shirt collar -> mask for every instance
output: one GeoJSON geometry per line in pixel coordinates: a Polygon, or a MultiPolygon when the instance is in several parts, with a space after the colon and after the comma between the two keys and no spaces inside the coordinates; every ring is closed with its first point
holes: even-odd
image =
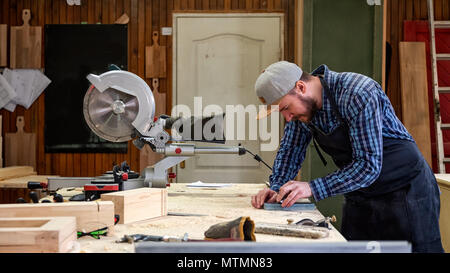
{"type": "MultiPolygon", "coordinates": [[[[331,91],[334,85],[333,82],[331,72],[327,66],[327,65],[323,64],[314,70],[311,74],[320,75],[322,75],[330,90],[331,91]]],[[[324,87],[322,89],[322,108],[318,110],[316,116],[314,117],[317,117],[319,113],[322,114],[333,110],[329,99],[327,95],[326,94],[324,87]]]]}

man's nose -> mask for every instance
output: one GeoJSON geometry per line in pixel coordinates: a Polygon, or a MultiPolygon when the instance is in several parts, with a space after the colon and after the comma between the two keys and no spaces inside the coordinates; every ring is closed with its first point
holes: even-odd
{"type": "Polygon", "coordinates": [[[283,112],[283,115],[286,121],[289,122],[292,120],[293,115],[289,113],[283,112]]]}

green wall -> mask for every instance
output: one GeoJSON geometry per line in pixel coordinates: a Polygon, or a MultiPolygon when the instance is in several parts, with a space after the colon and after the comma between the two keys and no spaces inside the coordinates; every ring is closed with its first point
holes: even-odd
{"type": "MultiPolygon", "coordinates": [[[[304,0],[303,70],[310,72],[321,64],[327,64],[331,70],[339,72],[357,72],[371,77],[381,83],[382,46],[382,6],[369,6],[365,0],[304,0]]],[[[325,168],[316,151],[311,141],[301,171],[302,180],[306,181],[325,176],[337,169],[330,157],[322,152],[328,163],[325,168]]],[[[317,202],[317,206],[324,216],[336,215],[338,221],[334,225],[339,231],[341,227],[343,196],[336,196],[317,202]]]]}

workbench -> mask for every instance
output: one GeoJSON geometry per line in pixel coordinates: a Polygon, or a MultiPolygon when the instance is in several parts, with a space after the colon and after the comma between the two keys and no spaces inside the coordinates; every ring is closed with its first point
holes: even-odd
{"type": "Polygon", "coordinates": [[[446,253],[450,253],[450,174],[435,174],[441,193],[440,199],[441,201],[440,219],[439,221],[442,241],[443,247],[446,253]]]}
{"type": "Polygon", "coordinates": [[[16,200],[20,197],[24,198],[26,202],[32,202],[28,194],[32,191],[36,192],[39,199],[46,196],[41,189],[30,190],[27,188],[27,184],[29,181],[40,182],[47,182],[49,176],[35,175],[28,175],[30,176],[17,177],[0,181],[0,204],[5,204],[16,203],[16,200]]]}
{"type": "MultiPolygon", "coordinates": [[[[154,235],[165,235],[182,237],[187,232],[190,239],[204,239],[204,233],[211,225],[236,219],[241,216],[249,216],[255,223],[260,222],[283,224],[287,224],[287,219],[292,219],[296,222],[305,218],[309,218],[315,221],[325,218],[318,210],[290,211],[272,211],[260,209],[256,209],[251,206],[251,197],[266,186],[265,184],[233,184],[229,187],[215,189],[195,188],[189,188],[184,184],[172,183],[168,189],[168,213],[199,214],[206,216],[166,216],[133,223],[125,225],[121,224],[116,225],[112,235],[98,239],[87,236],[78,239],[79,247],[78,251],[83,253],[134,252],[134,244],[122,243],[114,243],[125,235],[139,234],[154,235]]],[[[309,239],[296,237],[278,236],[255,233],[257,242],[306,242],[310,243],[333,242],[346,242],[345,238],[332,225],[328,237],[320,239],[309,239]]]]}

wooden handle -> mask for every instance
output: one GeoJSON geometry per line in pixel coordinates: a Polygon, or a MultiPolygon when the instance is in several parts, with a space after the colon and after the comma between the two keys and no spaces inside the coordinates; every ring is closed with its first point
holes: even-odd
{"type": "Polygon", "coordinates": [[[23,133],[24,123],[24,117],[22,116],[18,116],[16,120],[17,133],[18,132],[23,133]]]}
{"type": "Polygon", "coordinates": [[[29,48],[31,47],[30,40],[30,28],[29,21],[31,17],[31,14],[29,9],[24,9],[22,12],[22,16],[24,23],[22,27],[22,39],[23,47],[25,48],[29,48]]]}
{"type": "Polygon", "coordinates": [[[29,26],[29,22],[31,17],[31,13],[29,9],[24,9],[22,12],[22,17],[24,22],[23,26],[29,26]]]}
{"type": "Polygon", "coordinates": [[[159,46],[158,41],[159,37],[159,33],[158,31],[154,31],[152,35],[153,43],[154,41],[154,46],[159,46]]]}
{"type": "Polygon", "coordinates": [[[153,78],[152,82],[153,92],[160,92],[158,91],[159,83],[159,79],[157,78],[153,78]]]}

